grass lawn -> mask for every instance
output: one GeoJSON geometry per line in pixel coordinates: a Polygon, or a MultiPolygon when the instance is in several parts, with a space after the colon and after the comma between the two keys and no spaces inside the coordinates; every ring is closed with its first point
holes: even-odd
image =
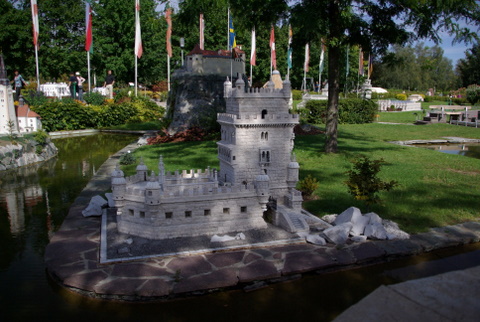
{"type": "MultiPolygon", "coordinates": [[[[320,185],[315,193],[317,199],[304,202],[304,208],[319,216],[334,213],[339,213],[351,206],[359,207],[364,213],[368,211],[361,202],[355,201],[348,192],[344,182],[347,178],[346,172],[352,168],[351,161],[367,155],[371,160],[383,158],[386,162],[379,175],[384,181],[397,180],[400,185],[389,192],[379,194],[384,203],[375,205],[370,209],[384,218],[393,220],[400,224],[401,228],[409,232],[420,232],[432,227],[443,226],[478,219],[480,215],[480,160],[461,156],[445,154],[433,150],[395,145],[387,142],[395,140],[424,139],[437,139],[448,136],[472,138],[480,138],[480,129],[460,127],[444,124],[437,124],[421,126],[405,125],[394,125],[373,123],[360,125],[339,125],[339,154],[326,154],[322,152],[324,139],[323,135],[307,136],[296,136],[295,152],[301,167],[300,172],[301,179],[310,174],[319,180],[320,185]]],[[[167,171],[213,167],[218,167],[216,143],[212,142],[171,143],[155,146],[144,146],[135,151],[136,157],[143,156],[148,168],[157,171],[158,155],[163,154],[167,171]]],[[[125,173],[132,174],[136,165],[123,166],[125,173]]]]}

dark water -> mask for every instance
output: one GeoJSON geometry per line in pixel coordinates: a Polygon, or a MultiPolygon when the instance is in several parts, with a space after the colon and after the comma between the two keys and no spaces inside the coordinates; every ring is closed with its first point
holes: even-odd
{"type": "Polygon", "coordinates": [[[291,282],[272,285],[259,290],[247,293],[240,290],[210,294],[200,297],[164,302],[132,303],[107,301],[85,297],[59,286],[47,276],[43,260],[44,250],[52,233],[59,228],[72,202],[106,158],[132,141],[134,137],[128,136],[103,134],[90,136],[54,140],[60,151],[59,157],[43,164],[9,172],[0,172],[0,321],[219,321],[297,321],[302,320],[329,321],[382,284],[389,284],[473,266],[480,265],[480,244],[445,250],[383,264],[358,269],[320,275],[313,274],[291,282]]]}
{"type": "Polygon", "coordinates": [[[423,147],[444,153],[451,154],[460,155],[480,159],[480,144],[471,143],[467,144],[450,144],[436,145],[432,144],[426,145],[423,147]]]}

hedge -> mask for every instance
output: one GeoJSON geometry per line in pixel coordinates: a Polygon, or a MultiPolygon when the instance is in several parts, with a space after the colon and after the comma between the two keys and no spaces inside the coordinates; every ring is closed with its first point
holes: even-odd
{"type": "MultiPolygon", "coordinates": [[[[342,124],[355,124],[370,123],[374,121],[378,108],[377,104],[371,100],[355,99],[343,99],[339,101],[338,108],[338,122],[342,124]]],[[[306,122],[313,124],[326,124],[327,106],[327,101],[311,100],[306,103],[306,110],[309,112],[302,111],[301,115],[306,117],[306,122]]]]}

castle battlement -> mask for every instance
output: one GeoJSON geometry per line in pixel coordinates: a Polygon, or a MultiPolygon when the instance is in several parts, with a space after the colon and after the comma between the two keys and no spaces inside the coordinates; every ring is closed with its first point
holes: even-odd
{"type": "Polygon", "coordinates": [[[220,124],[221,122],[228,123],[243,124],[241,123],[250,124],[264,124],[268,125],[272,123],[279,123],[277,122],[285,123],[285,122],[289,123],[291,122],[295,124],[299,122],[299,114],[282,113],[261,115],[262,114],[240,114],[238,115],[226,113],[217,113],[217,120],[220,124]]]}

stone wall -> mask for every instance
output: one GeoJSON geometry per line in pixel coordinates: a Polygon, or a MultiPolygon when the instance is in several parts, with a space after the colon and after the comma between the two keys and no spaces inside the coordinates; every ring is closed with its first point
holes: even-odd
{"type": "Polygon", "coordinates": [[[50,140],[42,147],[40,153],[39,143],[33,140],[28,140],[26,143],[13,145],[11,144],[0,147],[0,171],[5,170],[12,169],[44,161],[49,159],[57,155],[58,150],[54,144],[50,140]]]}

